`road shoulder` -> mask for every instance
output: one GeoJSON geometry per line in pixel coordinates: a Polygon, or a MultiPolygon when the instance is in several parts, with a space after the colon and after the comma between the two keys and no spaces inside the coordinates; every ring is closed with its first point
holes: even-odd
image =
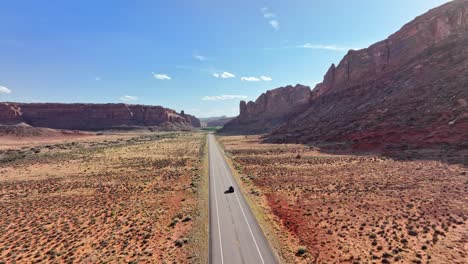
{"type": "Polygon", "coordinates": [[[203,141],[200,146],[200,160],[202,167],[197,180],[192,182],[191,186],[196,193],[198,202],[197,207],[197,216],[195,220],[191,237],[193,241],[193,251],[196,255],[195,257],[190,259],[188,263],[209,263],[209,159],[208,138],[208,134],[205,133],[203,141]]]}

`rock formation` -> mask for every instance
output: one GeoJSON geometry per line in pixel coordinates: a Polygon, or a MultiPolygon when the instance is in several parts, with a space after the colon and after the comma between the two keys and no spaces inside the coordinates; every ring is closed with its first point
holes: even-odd
{"type": "Polygon", "coordinates": [[[268,91],[264,93],[254,102],[250,101],[247,104],[244,100],[240,102],[240,115],[224,125],[220,132],[231,133],[244,133],[251,134],[268,132],[273,128],[285,122],[290,116],[303,110],[310,100],[311,94],[310,87],[297,84],[296,86],[287,86],[268,91]]]}
{"type": "Polygon", "coordinates": [[[338,66],[332,65],[326,74],[322,83],[317,85],[313,91],[307,109],[298,114],[269,135],[268,140],[274,142],[300,142],[329,141],[352,142],[355,147],[371,149],[393,146],[454,146],[458,148],[468,147],[468,0],[455,0],[432,10],[412,21],[387,39],[359,51],[349,51],[338,66]]]}
{"type": "Polygon", "coordinates": [[[174,129],[189,129],[193,127],[200,127],[200,121],[193,116],[184,113],[180,114],[173,110],[157,106],[132,105],[122,104],[72,104],[38,103],[27,104],[19,103],[0,103],[0,124],[5,125],[12,125],[23,123],[35,127],[42,127],[59,129],[88,130],[92,131],[110,129],[121,129],[137,127],[162,127],[174,129]]]}

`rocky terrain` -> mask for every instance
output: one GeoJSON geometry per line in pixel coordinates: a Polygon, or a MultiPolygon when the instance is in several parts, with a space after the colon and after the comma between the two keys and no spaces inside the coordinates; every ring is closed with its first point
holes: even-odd
{"type": "Polygon", "coordinates": [[[201,217],[208,212],[207,205],[201,206],[201,191],[207,193],[207,180],[203,171],[202,157],[205,143],[205,135],[197,132],[159,132],[142,134],[103,135],[95,138],[79,138],[33,144],[12,146],[8,149],[0,149],[0,263],[193,263],[204,263],[205,251],[198,248],[207,248],[207,217],[201,217]]]}
{"type": "Polygon", "coordinates": [[[460,149],[468,146],[468,0],[455,0],[432,10],[410,22],[388,38],[369,47],[358,51],[351,50],[337,66],[332,65],[326,74],[322,83],[318,84],[309,95],[304,90],[298,98],[295,94],[290,94],[292,101],[282,104],[270,99],[273,93],[285,98],[295,89],[289,88],[276,89],[260,96],[257,102],[241,103],[241,115],[224,127],[223,132],[255,132],[260,133],[273,130],[268,137],[268,142],[284,143],[341,142],[350,143],[354,148],[374,150],[379,148],[402,149],[413,147],[421,148],[430,147],[447,147],[460,149]],[[290,116],[288,104],[292,107],[296,105],[301,105],[301,111],[290,116]],[[287,120],[280,118],[272,122],[267,121],[269,116],[288,116],[287,120]]]}
{"type": "Polygon", "coordinates": [[[0,125],[12,125],[23,124],[35,127],[41,127],[59,129],[82,130],[89,130],[93,131],[111,129],[128,129],[144,127],[154,127],[154,129],[172,130],[189,129],[196,127],[200,127],[200,121],[193,116],[186,114],[182,111],[180,114],[173,110],[157,106],[132,105],[120,104],[72,104],[38,103],[29,104],[17,103],[0,103],[0,125]]]}
{"type": "Polygon", "coordinates": [[[240,115],[224,125],[220,132],[229,133],[256,134],[269,132],[270,130],[283,123],[289,118],[305,109],[311,97],[311,91],[309,87],[298,84],[295,86],[287,86],[268,91],[264,93],[254,102],[250,101],[247,104],[244,100],[240,102],[240,115]]]}
{"type": "MultiPolygon", "coordinates": [[[[340,155],[321,152],[316,148],[299,144],[264,144],[258,136],[224,136],[219,138],[231,160],[233,167],[239,172],[238,177],[248,197],[252,199],[255,211],[262,212],[258,217],[267,233],[275,233],[277,238],[271,241],[277,245],[285,263],[432,263],[448,264],[466,263],[468,239],[468,184],[468,169],[461,164],[451,164],[437,160],[411,159],[399,160],[376,155],[340,155]]],[[[408,155],[403,150],[401,156],[408,155]]]]}

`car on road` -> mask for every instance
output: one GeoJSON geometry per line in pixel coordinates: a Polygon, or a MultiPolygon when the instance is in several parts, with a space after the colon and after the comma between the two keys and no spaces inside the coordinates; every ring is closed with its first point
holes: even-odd
{"type": "Polygon", "coordinates": [[[231,186],[228,188],[229,189],[224,192],[226,193],[234,193],[234,188],[235,187],[231,186]]]}

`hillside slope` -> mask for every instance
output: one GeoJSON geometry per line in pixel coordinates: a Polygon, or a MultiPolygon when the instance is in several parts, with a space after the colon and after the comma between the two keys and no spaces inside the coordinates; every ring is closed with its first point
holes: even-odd
{"type": "Polygon", "coordinates": [[[336,67],[332,65],[325,76],[323,82],[317,85],[313,91],[307,109],[273,131],[266,139],[270,142],[288,142],[301,143],[321,141],[344,142],[352,142],[355,147],[366,149],[373,149],[383,147],[408,147],[447,146],[459,148],[468,148],[468,0],[456,0],[434,9],[412,21],[387,39],[362,50],[349,52],[336,67]]]}

